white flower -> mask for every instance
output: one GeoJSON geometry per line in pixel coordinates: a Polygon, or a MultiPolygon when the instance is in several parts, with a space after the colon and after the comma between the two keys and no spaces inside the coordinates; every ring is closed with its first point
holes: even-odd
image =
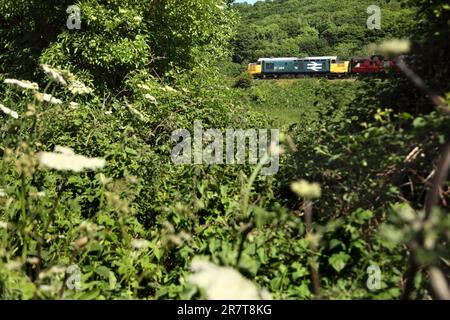
{"type": "Polygon", "coordinates": [[[54,152],[63,154],[68,155],[75,155],[75,151],[74,153],[73,149],[67,147],[61,146],[57,145],[59,146],[55,146],[54,152]]]}
{"type": "Polygon", "coordinates": [[[72,149],[64,147],[57,146],[54,153],[46,152],[41,152],[37,154],[38,159],[41,165],[49,168],[61,171],[69,171],[80,172],[84,170],[95,170],[103,168],[106,164],[105,160],[101,158],[88,158],[84,156],[80,155],[76,155],[72,149]]]}
{"type": "Polygon", "coordinates": [[[41,67],[46,74],[53,80],[58,83],[65,86],[67,85],[67,82],[65,80],[61,71],[51,67],[51,66],[44,64],[42,64],[41,67]]]}
{"type": "Polygon", "coordinates": [[[19,117],[19,116],[17,112],[10,109],[1,104],[0,105],[0,110],[4,113],[11,116],[12,117],[16,119],[20,118],[19,117]]]}
{"type": "Polygon", "coordinates": [[[392,40],[387,40],[381,43],[378,47],[378,51],[384,55],[391,55],[389,54],[396,55],[405,54],[409,52],[411,47],[411,42],[407,39],[390,39],[392,40]]]}
{"type": "Polygon", "coordinates": [[[8,223],[1,221],[0,222],[0,229],[7,229],[8,227],[8,223]]]}
{"type": "Polygon", "coordinates": [[[220,267],[208,261],[202,260],[194,260],[191,266],[192,274],[189,279],[189,282],[204,289],[209,300],[250,300],[271,299],[271,295],[266,290],[259,290],[252,282],[245,278],[237,271],[229,267],[220,267]]]}
{"type": "Polygon", "coordinates": [[[75,102],[70,102],[69,106],[74,109],[78,108],[79,106],[79,104],[75,102]]]}
{"type": "Polygon", "coordinates": [[[25,80],[9,79],[5,79],[4,82],[5,84],[9,84],[14,85],[20,88],[30,90],[38,90],[39,88],[38,84],[36,83],[25,80]]]}
{"type": "Polygon", "coordinates": [[[148,85],[142,84],[138,84],[137,86],[142,89],[149,91],[151,91],[151,89],[148,85]]]}
{"type": "Polygon", "coordinates": [[[167,85],[164,87],[165,92],[166,91],[175,93],[176,92],[178,91],[173,88],[167,85]]]}
{"type": "Polygon", "coordinates": [[[291,185],[291,190],[297,194],[299,196],[304,198],[311,199],[320,198],[321,196],[321,189],[319,184],[317,183],[308,183],[310,182],[303,180],[299,180],[301,181],[293,182],[291,185]]]}
{"type": "Polygon", "coordinates": [[[5,190],[1,188],[0,189],[0,197],[5,197],[6,195],[5,190]]]}
{"type": "Polygon", "coordinates": [[[128,109],[134,114],[138,116],[140,119],[140,120],[144,121],[146,120],[146,116],[143,113],[136,109],[132,106],[128,104],[127,105],[128,109]]]}
{"type": "Polygon", "coordinates": [[[77,80],[76,80],[69,85],[69,89],[73,95],[80,95],[89,94],[93,92],[93,90],[89,88],[84,84],[81,82],[77,80]]]}
{"type": "Polygon", "coordinates": [[[144,239],[133,239],[131,242],[131,246],[136,249],[141,249],[148,248],[150,246],[150,242],[144,239]]]}
{"type": "Polygon", "coordinates": [[[156,104],[157,102],[156,98],[153,96],[149,94],[145,94],[144,97],[149,100],[153,103],[156,104]]]}
{"type": "Polygon", "coordinates": [[[41,102],[48,102],[54,104],[62,104],[62,100],[56,98],[49,94],[37,92],[35,94],[36,99],[41,102]]]}

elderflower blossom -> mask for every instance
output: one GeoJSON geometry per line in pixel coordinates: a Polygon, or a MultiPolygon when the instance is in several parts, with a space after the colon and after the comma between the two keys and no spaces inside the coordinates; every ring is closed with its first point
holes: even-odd
{"type": "Polygon", "coordinates": [[[245,278],[237,271],[229,267],[220,267],[208,261],[202,260],[196,260],[191,264],[191,269],[193,273],[189,278],[189,282],[204,289],[209,300],[257,300],[263,299],[271,300],[271,295],[265,290],[259,290],[252,282],[245,278]]]}
{"type": "Polygon", "coordinates": [[[55,152],[41,152],[37,154],[38,159],[41,165],[42,166],[46,167],[60,171],[69,171],[80,172],[84,170],[94,170],[103,168],[106,164],[105,160],[101,158],[90,158],[80,155],[76,155],[72,149],[65,147],[58,146],[55,148],[55,152]]]}
{"type": "Polygon", "coordinates": [[[377,47],[378,51],[379,52],[384,55],[398,55],[405,54],[409,52],[411,48],[411,42],[407,39],[390,39],[392,40],[387,40],[383,42],[377,47]]]}
{"type": "Polygon", "coordinates": [[[151,102],[155,104],[157,103],[157,101],[155,97],[149,94],[145,94],[144,97],[151,102]]]}
{"type": "Polygon", "coordinates": [[[291,190],[301,197],[309,199],[320,198],[321,194],[321,189],[319,184],[317,183],[308,183],[310,182],[303,180],[301,180],[297,182],[293,182],[291,185],[291,190]]]}
{"type": "Polygon", "coordinates": [[[9,79],[5,79],[3,83],[8,84],[16,86],[22,89],[33,90],[39,90],[39,85],[36,83],[25,80],[9,79]]]}
{"type": "Polygon", "coordinates": [[[127,105],[127,106],[130,111],[131,112],[139,117],[141,121],[145,121],[146,120],[146,116],[143,113],[136,109],[132,106],[128,104],[127,105]]]}
{"type": "Polygon", "coordinates": [[[77,80],[76,80],[69,85],[69,89],[73,95],[81,95],[88,94],[92,93],[92,89],[88,87],[84,84],[81,82],[77,80]]]}
{"type": "Polygon", "coordinates": [[[19,117],[18,113],[17,112],[10,109],[1,104],[0,105],[0,110],[4,113],[11,116],[13,118],[18,119],[19,117]]]}
{"type": "Polygon", "coordinates": [[[137,86],[142,89],[144,90],[151,91],[151,89],[148,85],[142,84],[138,84],[137,86]]]}
{"type": "Polygon", "coordinates": [[[43,102],[48,102],[52,104],[61,104],[63,103],[62,100],[56,98],[49,94],[37,92],[35,93],[35,97],[38,101],[43,102]]]}
{"type": "Polygon", "coordinates": [[[46,64],[42,64],[41,67],[45,74],[50,78],[56,82],[66,87],[67,83],[63,76],[63,72],[52,67],[46,64]]]}
{"type": "Polygon", "coordinates": [[[144,249],[149,247],[150,246],[150,242],[144,239],[133,239],[131,242],[131,246],[135,249],[144,249]]]}
{"type": "Polygon", "coordinates": [[[74,153],[73,149],[66,147],[57,145],[54,149],[54,152],[63,154],[68,155],[75,155],[75,151],[74,153]]]}
{"type": "Polygon", "coordinates": [[[176,93],[178,91],[170,86],[166,85],[164,88],[165,91],[170,92],[176,93]]]}

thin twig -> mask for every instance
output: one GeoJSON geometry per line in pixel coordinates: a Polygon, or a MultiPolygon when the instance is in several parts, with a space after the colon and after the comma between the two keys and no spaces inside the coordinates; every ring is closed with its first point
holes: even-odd
{"type": "Polygon", "coordinates": [[[430,190],[427,194],[425,202],[425,214],[424,221],[428,220],[431,214],[432,209],[436,204],[439,194],[439,190],[444,182],[448,176],[450,167],[450,142],[447,142],[443,150],[442,155],[438,164],[436,172],[433,178],[432,186],[430,190]]]}

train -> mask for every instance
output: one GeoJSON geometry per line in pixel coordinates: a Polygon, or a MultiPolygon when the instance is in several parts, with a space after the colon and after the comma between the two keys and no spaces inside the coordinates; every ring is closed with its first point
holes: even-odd
{"type": "Polygon", "coordinates": [[[342,61],[336,56],[318,56],[316,57],[307,57],[303,58],[293,57],[269,58],[261,58],[255,63],[249,63],[247,72],[255,78],[275,78],[290,77],[317,76],[336,77],[340,78],[353,75],[377,75],[391,72],[395,73],[399,71],[394,60],[387,60],[380,56],[362,57],[355,57],[348,61],[342,61]]]}

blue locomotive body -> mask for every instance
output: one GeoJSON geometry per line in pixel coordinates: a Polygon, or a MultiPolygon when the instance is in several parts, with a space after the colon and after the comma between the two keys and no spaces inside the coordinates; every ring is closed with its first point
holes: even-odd
{"type": "Polygon", "coordinates": [[[286,58],[262,58],[258,60],[258,64],[261,65],[261,74],[264,76],[274,76],[290,75],[315,74],[329,73],[332,63],[336,63],[337,57],[310,57],[304,58],[288,57],[286,58]]]}

